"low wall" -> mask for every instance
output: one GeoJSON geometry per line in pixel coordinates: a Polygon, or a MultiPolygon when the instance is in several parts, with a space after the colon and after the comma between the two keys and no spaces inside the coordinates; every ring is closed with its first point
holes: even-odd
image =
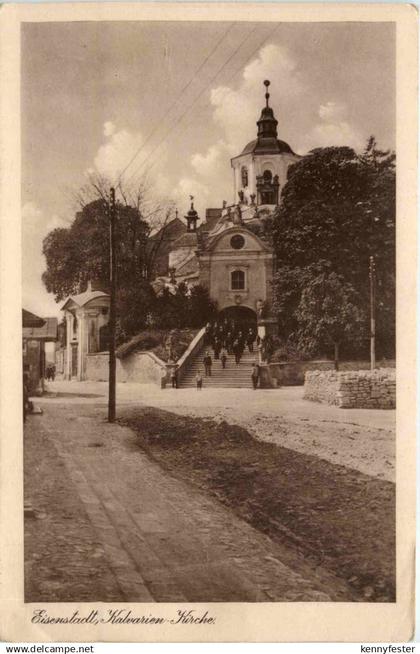
{"type": "MultiPolygon", "coordinates": [[[[166,365],[154,354],[150,352],[135,352],[122,359],[116,359],[116,376],[117,382],[155,383],[160,386],[163,374],[166,372],[166,365]]],[[[106,352],[102,353],[88,354],[86,357],[86,379],[92,381],[108,381],[109,369],[109,354],[106,352]]]]}
{"type": "MultiPolygon", "coordinates": [[[[321,360],[295,361],[269,363],[269,376],[276,381],[277,386],[303,385],[305,381],[305,373],[308,371],[320,370],[321,371],[334,371],[334,360],[321,360]]],[[[363,361],[356,360],[352,361],[345,361],[339,362],[339,371],[347,371],[370,370],[370,361],[363,361]]],[[[395,360],[383,360],[379,363],[381,368],[395,368],[395,360]]]]}
{"type": "Polygon", "coordinates": [[[268,367],[272,379],[276,380],[278,386],[282,386],[303,385],[304,383],[306,370],[334,370],[334,362],[327,360],[321,360],[319,361],[296,361],[276,363],[270,363],[268,367]]]}
{"type": "Polygon", "coordinates": [[[381,369],[372,371],[337,372],[333,371],[307,371],[305,376],[304,399],[335,405],[341,408],[367,408],[390,409],[395,408],[396,402],[396,382],[395,371],[388,369],[381,369]]]}

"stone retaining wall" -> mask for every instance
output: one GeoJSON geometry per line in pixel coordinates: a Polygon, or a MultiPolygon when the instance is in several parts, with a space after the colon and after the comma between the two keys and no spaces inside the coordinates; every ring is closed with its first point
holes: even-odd
{"type": "MultiPolygon", "coordinates": [[[[318,360],[294,361],[269,363],[269,376],[271,380],[276,380],[276,386],[284,386],[303,385],[305,380],[305,373],[308,371],[318,370],[323,371],[335,371],[334,361],[325,359],[318,360]]],[[[339,371],[351,371],[370,370],[370,361],[339,361],[339,371]]],[[[395,360],[383,360],[379,363],[380,368],[395,368],[395,360]]]]}
{"type": "MultiPolygon", "coordinates": [[[[122,359],[116,359],[116,374],[117,382],[153,383],[161,386],[162,378],[166,371],[166,364],[151,352],[135,352],[122,359]]],[[[109,354],[106,352],[103,353],[89,354],[86,357],[86,379],[93,381],[108,381],[109,369],[109,354]]]]}
{"type": "Polygon", "coordinates": [[[396,383],[395,370],[389,369],[381,369],[373,371],[337,372],[311,371],[306,372],[305,376],[304,399],[336,405],[341,408],[368,408],[391,409],[396,407],[396,383]]]}

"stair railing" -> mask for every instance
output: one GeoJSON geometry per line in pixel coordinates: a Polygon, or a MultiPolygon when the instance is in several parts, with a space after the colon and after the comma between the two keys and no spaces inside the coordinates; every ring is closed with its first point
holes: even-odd
{"type": "Polygon", "coordinates": [[[202,348],[204,343],[205,327],[203,327],[196,335],[186,350],[177,362],[177,371],[178,383],[181,383],[190,364],[192,360],[198,351],[202,348]]]}

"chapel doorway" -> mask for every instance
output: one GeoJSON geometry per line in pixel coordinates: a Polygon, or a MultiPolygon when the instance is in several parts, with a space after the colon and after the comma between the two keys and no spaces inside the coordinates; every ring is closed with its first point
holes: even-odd
{"type": "Polygon", "coordinates": [[[71,346],[71,376],[73,377],[77,377],[77,367],[78,351],[78,347],[77,343],[72,343],[71,346]]]}
{"type": "Polygon", "coordinates": [[[224,321],[226,317],[230,323],[234,321],[236,328],[246,334],[251,327],[256,334],[257,332],[257,316],[256,312],[249,308],[244,306],[230,306],[220,311],[219,314],[218,320],[224,321]]]}

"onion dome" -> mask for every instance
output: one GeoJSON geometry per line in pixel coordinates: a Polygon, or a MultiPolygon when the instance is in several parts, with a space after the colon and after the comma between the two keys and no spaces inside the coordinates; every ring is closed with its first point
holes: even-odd
{"type": "Polygon", "coordinates": [[[248,143],[240,155],[252,153],[257,154],[284,154],[282,153],[295,154],[286,142],[282,141],[277,138],[277,128],[278,122],[275,117],[273,110],[269,105],[269,100],[270,96],[268,89],[270,81],[265,79],[264,83],[266,90],[265,96],[266,104],[262,109],[260,118],[257,122],[258,131],[256,139],[248,143]]]}

